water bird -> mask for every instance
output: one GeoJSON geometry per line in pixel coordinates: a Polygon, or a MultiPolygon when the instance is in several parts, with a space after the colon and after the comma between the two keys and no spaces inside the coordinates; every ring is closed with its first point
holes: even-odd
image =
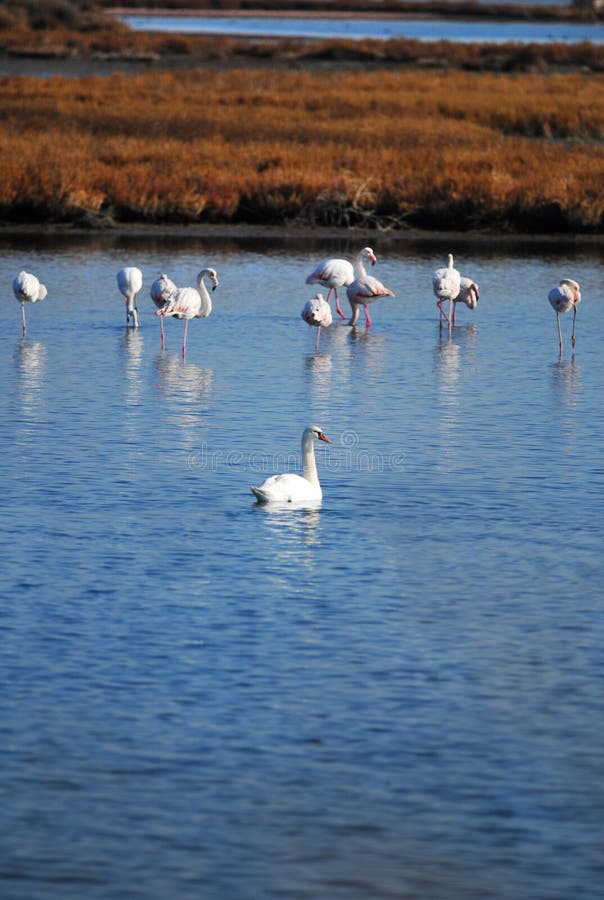
{"type": "Polygon", "coordinates": [[[395,297],[394,292],[383,285],[381,281],[367,273],[363,264],[363,260],[359,255],[357,262],[358,276],[347,287],[347,294],[352,310],[352,314],[348,324],[354,326],[358,319],[361,305],[364,308],[366,327],[370,329],[372,322],[369,312],[368,305],[381,297],[395,297]]]}
{"type": "Polygon", "coordinates": [[[459,302],[464,303],[471,311],[476,308],[479,298],[479,286],[475,281],[467,276],[461,276],[460,281],[460,288],[459,292],[453,300],[452,325],[456,325],[456,307],[459,302]]]}
{"type": "Polygon", "coordinates": [[[446,321],[450,328],[453,322],[453,302],[460,293],[461,281],[461,277],[459,271],[454,268],[454,256],[449,252],[447,267],[443,267],[439,268],[434,271],[432,280],[434,293],[437,299],[437,303],[440,313],[440,321],[446,321]],[[449,302],[449,308],[448,315],[443,309],[443,303],[448,300],[449,302]]]}
{"type": "Polygon", "coordinates": [[[317,327],[317,333],[315,343],[315,351],[318,351],[321,327],[327,327],[332,324],[332,314],[330,305],[323,297],[321,293],[317,291],[317,294],[306,302],[301,313],[302,319],[309,325],[317,327]]]}
{"type": "Polygon", "coordinates": [[[294,473],[288,473],[270,476],[258,487],[252,485],[251,490],[260,503],[279,502],[288,502],[298,503],[308,501],[318,501],[322,499],[322,491],[318,476],[314,450],[314,441],[319,440],[328,443],[332,443],[322,429],[315,425],[310,425],[303,432],[301,441],[302,459],[302,475],[294,473]]]}
{"type": "Polygon", "coordinates": [[[45,299],[47,295],[47,289],[45,285],[41,283],[35,275],[22,270],[13,280],[12,286],[16,299],[21,303],[22,323],[22,336],[26,336],[27,330],[25,307],[26,302],[34,303],[45,299]]]}
{"type": "Polygon", "coordinates": [[[128,327],[131,317],[135,328],[139,326],[139,318],[136,303],[136,297],[142,288],[143,282],[143,276],[141,270],[136,267],[124,267],[117,272],[117,285],[126,302],[127,318],[126,322],[128,327]]]}
{"type": "MultiPolygon", "coordinates": [[[[325,301],[329,303],[332,291],[334,295],[336,312],[342,319],[347,318],[340,306],[337,291],[337,287],[347,287],[355,280],[355,268],[352,263],[345,259],[335,258],[329,258],[320,263],[306,279],[306,284],[317,283],[329,290],[325,301]]],[[[367,260],[373,265],[378,261],[371,247],[364,247],[358,252],[355,262],[356,268],[367,260]]]]}
{"type": "MultiPolygon", "coordinates": [[[[152,283],[150,289],[150,296],[157,309],[161,309],[169,299],[170,295],[178,289],[175,284],[166,273],[162,273],[152,283]]],[[[161,346],[165,347],[165,336],[163,316],[160,316],[161,346]]]]}
{"type": "Polygon", "coordinates": [[[183,336],[182,355],[186,356],[186,344],[189,319],[194,318],[207,318],[212,312],[212,302],[205,283],[205,278],[208,277],[212,285],[212,292],[220,283],[215,269],[209,267],[201,270],[197,277],[197,288],[191,287],[177,288],[168,298],[162,307],[156,310],[155,315],[172,317],[185,320],[183,336]]]}
{"type": "Polygon", "coordinates": [[[573,320],[571,340],[573,348],[576,343],[575,328],[577,308],[581,300],[580,286],[575,280],[567,278],[562,278],[556,287],[551,290],[548,295],[548,299],[550,304],[556,313],[559,341],[559,348],[562,353],[563,344],[560,320],[560,313],[566,313],[573,309],[573,320]]]}

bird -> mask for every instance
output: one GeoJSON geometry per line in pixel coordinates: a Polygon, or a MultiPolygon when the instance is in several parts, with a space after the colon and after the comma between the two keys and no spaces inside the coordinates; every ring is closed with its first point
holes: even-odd
{"type": "Polygon", "coordinates": [[[41,283],[35,275],[22,270],[13,280],[12,286],[16,299],[21,303],[22,323],[22,336],[25,337],[27,333],[27,328],[25,310],[25,303],[28,302],[34,303],[45,299],[47,295],[47,289],[45,285],[41,283]]]}
{"type": "MultiPolygon", "coordinates": [[[[317,283],[329,289],[325,302],[329,302],[332,291],[334,295],[336,311],[341,318],[347,318],[340,306],[337,291],[337,287],[347,287],[355,280],[355,269],[352,263],[345,259],[331,258],[320,263],[306,279],[306,284],[317,283]]],[[[377,260],[372,248],[364,247],[359,252],[355,260],[356,266],[362,265],[364,260],[369,260],[373,266],[377,260]]]]}
{"type": "Polygon", "coordinates": [[[575,331],[575,325],[578,305],[581,301],[581,296],[580,287],[577,281],[567,278],[563,278],[556,287],[551,290],[548,295],[549,303],[556,312],[560,352],[562,352],[563,344],[560,322],[560,313],[565,313],[573,309],[573,322],[571,340],[573,348],[576,344],[575,331]]]}
{"type": "Polygon", "coordinates": [[[141,270],[136,267],[124,267],[117,272],[117,282],[119,290],[125,298],[127,314],[126,324],[129,325],[131,317],[133,322],[133,327],[139,327],[139,318],[136,303],[136,297],[142,288],[143,282],[143,276],[141,270]]]}
{"type": "Polygon", "coordinates": [[[361,305],[365,313],[366,327],[370,328],[372,323],[369,312],[368,305],[381,297],[395,297],[394,292],[385,286],[377,279],[366,272],[361,255],[358,256],[357,261],[358,276],[347,287],[347,294],[352,310],[352,314],[348,324],[354,326],[358,319],[361,305]]]}
{"type": "MultiPolygon", "coordinates": [[[[166,273],[162,273],[152,283],[150,289],[150,295],[157,309],[162,308],[172,293],[178,289],[175,284],[166,273]]],[[[161,343],[162,348],[165,344],[165,337],[163,317],[160,317],[161,343]]]]}
{"type": "Polygon", "coordinates": [[[215,269],[209,267],[201,270],[197,277],[197,288],[189,287],[177,288],[168,298],[162,307],[156,310],[156,315],[172,317],[185,320],[183,336],[182,355],[186,356],[186,343],[189,318],[207,318],[212,312],[212,302],[204,281],[207,276],[212,284],[212,292],[220,283],[215,269]]]}
{"type": "Polygon", "coordinates": [[[317,292],[315,296],[306,302],[301,313],[302,319],[309,325],[318,327],[315,343],[315,351],[318,351],[321,327],[327,327],[332,324],[332,314],[330,305],[323,297],[321,293],[317,292]]]}
{"type": "Polygon", "coordinates": [[[319,440],[328,443],[332,443],[320,426],[310,424],[304,431],[301,438],[302,460],[302,475],[289,473],[270,476],[258,487],[252,485],[251,490],[260,503],[320,501],[322,497],[322,490],[319,482],[314,450],[314,441],[319,440]]]}
{"type": "Polygon", "coordinates": [[[461,277],[459,271],[454,268],[454,256],[449,252],[447,268],[442,267],[435,270],[433,274],[433,290],[437,299],[437,303],[440,313],[440,322],[446,321],[450,328],[453,323],[453,302],[457,297],[460,292],[461,282],[461,277]],[[448,315],[443,309],[442,303],[449,300],[449,310],[448,315]]]}
{"type": "Polygon", "coordinates": [[[475,281],[467,276],[461,276],[460,281],[460,289],[458,294],[453,300],[453,305],[452,324],[456,325],[456,306],[458,302],[464,303],[468,308],[472,310],[476,308],[479,297],[479,286],[475,281]]]}

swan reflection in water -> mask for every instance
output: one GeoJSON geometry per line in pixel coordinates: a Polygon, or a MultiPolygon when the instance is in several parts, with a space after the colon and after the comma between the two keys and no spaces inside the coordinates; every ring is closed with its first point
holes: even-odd
{"type": "Polygon", "coordinates": [[[284,565],[284,577],[291,581],[289,566],[299,566],[301,562],[305,568],[316,569],[315,546],[320,539],[321,500],[298,504],[294,503],[251,504],[253,511],[262,515],[267,532],[267,539],[271,547],[271,553],[284,565]]]}
{"type": "Polygon", "coordinates": [[[19,376],[17,387],[17,396],[21,406],[22,419],[39,419],[43,405],[42,388],[43,390],[47,351],[45,345],[39,341],[31,341],[23,338],[17,343],[14,356],[19,376]]]}

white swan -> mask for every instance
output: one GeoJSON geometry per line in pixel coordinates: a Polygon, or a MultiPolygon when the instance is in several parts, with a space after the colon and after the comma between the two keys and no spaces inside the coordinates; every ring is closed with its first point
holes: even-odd
{"type": "Polygon", "coordinates": [[[212,309],[212,302],[205,284],[205,277],[209,278],[212,284],[212,291],[219,285],[217,273],[213,268],[205,268],[199,272],[197,279],[197,289],[192,287],[177,288],[168,298],[163,306],[156,310],[156,315],[185,319],[182,352],[184,357],[186,350],[186,344],[188,324],[189,319],[196,318],[204,318],[210,316],[212,309]]]}
{"type": "Polygon", "coordinates": [[[258,487],[252,485],[251,490],[259,502],[265,503],[274,502],[300,503],[306,501],[319,501],[322,497],[322,492],[318,477],[314,449],[314,440],[318,440],[331,443],[321,428],[315,425],[310,425],[304,430],[301,441],[303,472],[302,476],[292,473],[274,475],[268,478],[258,487]]]}
{"type": "Polygon", "coordinates": [[[127,313],[127,327],[132,317],[134,327],[139,327],[139,322],[138,312],[136,304],[136,297],[142,288],[143,282],[143,276],[141,270],[136,267],[126,267],[119,270],[117,274],[117,282],[119,290],[125,298],[127,313]]]}
{"type": "Polygon", "coordinates": [[[317,334],[315,344],[315,351],[318,351],[321,327],[327,327],[332,324],[333,319],[330,305],[323,297],[321,293],[317,291],[317,294],[306,302],[301,313],[303,320],[309,325],[317,327],[317,334]]]}
{"type": "Polygon", "coordinates": [[[27,331],[25,309],[25,302],[30,302],[34,303],[45,299],[47,295],[47,289],[45,285],[41,284],[36,276],[25,271],[21,271],[13,280],[12,286],[16,299],[21,303],[22,321],[22,335],[26,337],[27,331]]]}

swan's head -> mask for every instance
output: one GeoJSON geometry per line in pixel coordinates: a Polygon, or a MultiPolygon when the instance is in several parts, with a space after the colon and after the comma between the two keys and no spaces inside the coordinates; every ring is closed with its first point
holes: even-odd
{"type": "Polygon", "coordinates": [[[305,431],[305,436],[308,435],[312,437],[313,439],[322,441],[327,443],[331,443],[331,441],[320,427],[315,425],[310,425],[305,431]]]}
{"type": "Polygon", "coordinates": [[[362,257],[371,262],[371,265],[375,265],[377,259],[371,247],[364,247],[361,251],[362,257]]]}

